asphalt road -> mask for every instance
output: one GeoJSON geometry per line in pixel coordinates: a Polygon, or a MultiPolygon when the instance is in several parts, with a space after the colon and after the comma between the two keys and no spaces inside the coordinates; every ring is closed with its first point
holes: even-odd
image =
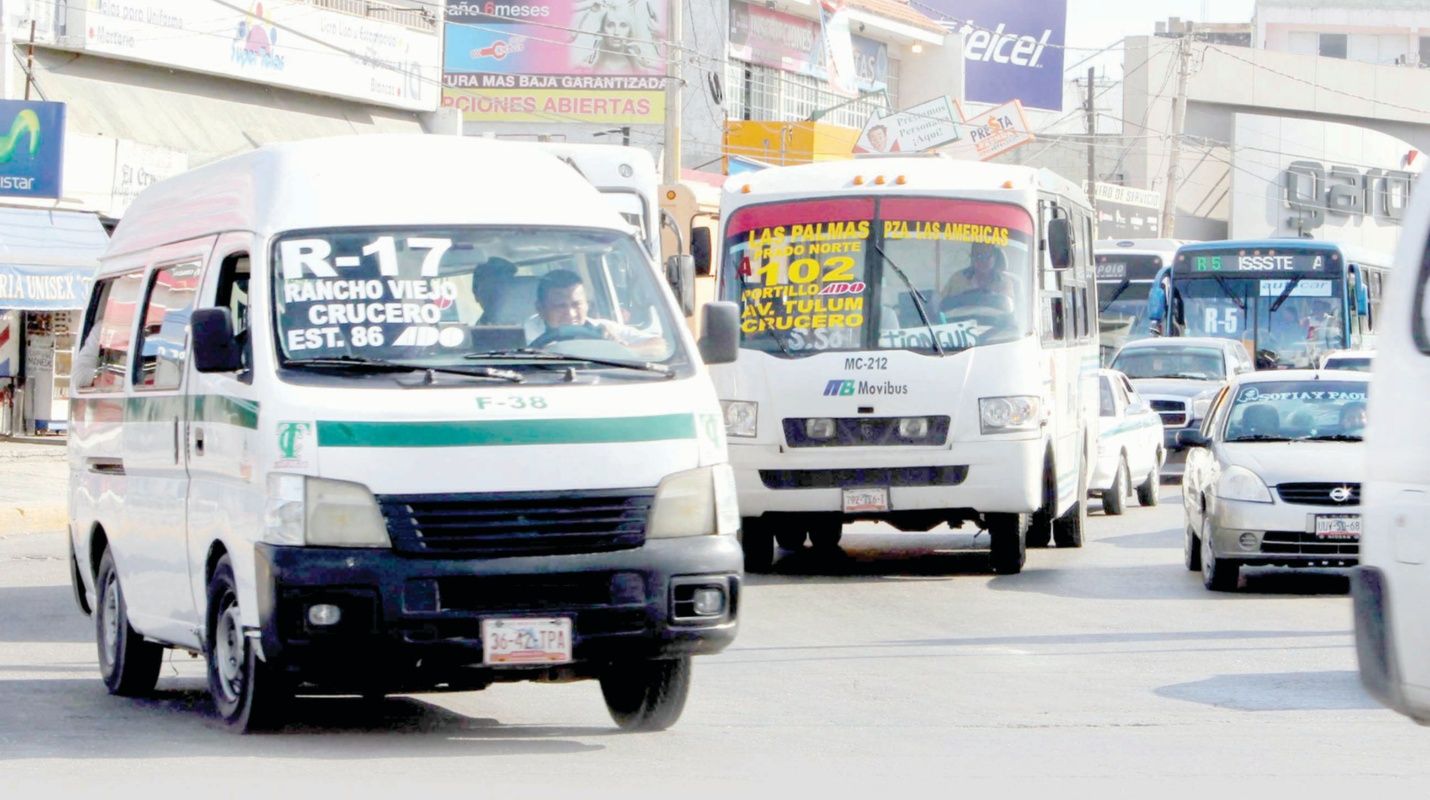
{"type": "Polygon", "coordinates": [[[1289,787],[1424,795],[1430,732],[1378,707],[1357,684],[1346,577],[1334,572],[1252,571],[1237,595],[1211,594],[1181,565],[1180,503],[1170,486],[1159,509],[1132,508],[1124,518],[1092,517],[1090,541],[1084,549],[1034,551],[1023,575],[992,578],[966,533],[899,534],[864,525],[846,530],[844,559],[785,556],[774,574],[749,579],[739,640],[726,654],[697,661],[692,698],[679,725],[662,734],[617,734],[594,684],[500,685],[479,693],[398,697],[375,704],[347,698],[299,699],[291,709],[298,721],[279,734],[241,737],[226,732],[210,711],[198,661],[175,655],[152,701],[107,697],[97,675],[91,622],[77,611],[67,586],[62,533],[0,534],[0,783],[39,792],[41,787],[134,790],[204,787],[205,793],[237,797],[263,785],[381,794],[439,784],[460,792],[635,796],[726,795],[729,790],[846,793],[1027,789],[1059,792],[1145,786],[1152,792],[1206,796],[1230,787],[1285,792],[1289,787]]]}

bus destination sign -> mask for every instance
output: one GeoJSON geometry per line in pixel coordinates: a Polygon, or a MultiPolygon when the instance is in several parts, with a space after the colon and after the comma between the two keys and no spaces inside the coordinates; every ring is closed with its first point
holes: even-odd
{"type": "Polygon", "coordinates": [[[1306,253],[1242,254],[1229,252],[1225,253],[1188,253],[1178,257],[1176,271],[1180,273],[1273,273],[1277,274],[1319,272],[1325,271],[1328,253],[1306,253]]]}

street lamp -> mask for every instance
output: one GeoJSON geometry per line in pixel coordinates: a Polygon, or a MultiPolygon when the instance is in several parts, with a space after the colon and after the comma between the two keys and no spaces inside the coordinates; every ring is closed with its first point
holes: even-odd
{"type": "Polygon", "coordinates": [[[880,89],[867,92],[861,92],[856,96],[829,107],[814,110],[804,121],[809,122],[817,122],[829,113],[836,110],[868,99],[875,96],[882,96],[886,107],[890,107],[891,103],[888,96],[887,89],[880,89]]]}

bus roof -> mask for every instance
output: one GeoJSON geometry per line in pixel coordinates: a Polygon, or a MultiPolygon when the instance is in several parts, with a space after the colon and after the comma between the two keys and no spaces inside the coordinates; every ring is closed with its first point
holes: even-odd
{"type": "Polygon", "coordinates": [[[822,194],[876,189],[881,194],[923,194],[933,185],[945,190],[950,184],[969,191],[1043,190],[1071,197],[1084,205],[1088,205],[1087,197],[1079,186],[1049,170],[1020,166],[953,159],[948,156],[884,156],[878,159],[852,159],[773,168],[731,176],[723,186],[727,195],[796,195],[804,193],[822,194]],[[876,186],[873,181],[882,175],[888,183],[876,186]],[[906,180],[902,185],[895,182],[900,176],[906,180]],[[854,183],[856,178],[863,178],[863,185],[854,183]]]}
{"type": "Polygon", "coordinates": [[[128,209],[110,241],[105,260],[171,243],[227,231],[250,231],[266,238],[282,231],[363,226],[539,225],[631,230],[581,175],[535,144],[437,135],[387,135],[369,134],[268,145],[193,169],[145,189],[128,209]]]}

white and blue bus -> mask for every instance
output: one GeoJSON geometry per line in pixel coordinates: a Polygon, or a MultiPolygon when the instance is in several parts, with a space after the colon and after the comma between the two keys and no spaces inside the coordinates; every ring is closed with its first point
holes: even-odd
{"type": "Polygon", "coordinates": [[[1333,350],[1366,348],[1372,345],[1389,258],[1385,255],[1333,242],[1298,239],[1196,242],[1179,248],[1173,262],[1159,273],[1156,283],[1149,300],[1149,315],[1165,336],[1215,336],[1242,341],[1260,369],[1317,367],[1322,354],[1333,350]]]}

